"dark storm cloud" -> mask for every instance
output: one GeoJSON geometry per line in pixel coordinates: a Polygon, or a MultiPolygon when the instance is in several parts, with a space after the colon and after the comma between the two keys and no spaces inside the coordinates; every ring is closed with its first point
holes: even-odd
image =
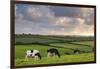
{"type": "Polygon", "coordinates": [[[72,7],[63,7],[59,6],[53,7],[53,6],[49,8],[55,12],[55,16],[63,16],[74,17],[78,17],[80,15],[81,9],[80,8],[72,7]]]}

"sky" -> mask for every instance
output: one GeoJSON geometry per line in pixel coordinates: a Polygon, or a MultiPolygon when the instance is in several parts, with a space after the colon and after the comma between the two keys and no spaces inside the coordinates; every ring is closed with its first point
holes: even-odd
{"type": "Polygon", "coordinates": [[[71,35],[88,36],[94,36],[94,8],[77,7],[60,6],[57,6],[43,5],[21,4],[16,4],[15,7],[15,34],[23,34],[21,33],[30,34],[28,33],[32,34],[49,35],[71,35]]]}

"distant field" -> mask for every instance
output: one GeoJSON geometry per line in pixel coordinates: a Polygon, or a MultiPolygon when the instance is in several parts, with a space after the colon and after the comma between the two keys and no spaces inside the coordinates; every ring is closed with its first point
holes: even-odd
{"type": "Polygon", "coordinates": [[[94,42],[93,37],[75,37],[59,36],[43,36],[37,35],[39,36],[34,35],[36,36],[30,35],[23,35],[25,36],[19,35],[21,36],[17,35],[16,34],[15,43],[15,62],[16,66],[26,65],[30,65],[35,64],[33,65],[40,64],[48,64],[63,63],[81,62],[85,62],[94,61],[94,52],[93,54],[94,42]],[[35,61],[34,59],[29,59],[28,61],[24,61],[25,55],[26,50],[30,50],[31,49],[35,49],[39,50],[42,56],[42,60],[35,61]],[[58,49],[59,53],[60,51],[61,57],[60,59],[56,57],[54,58],[47,58],[47,52],[45,51],[50,48],[54,48],[58,49]],[[73,52],[75,49],[76,51],[76,49],[80,51],[78,55],[75,55],[73,52]],[[69,53],[71,55],[66,55],[65,53],[69,53]]]}
{"type": "Polygon", "coordinates": [[[82,41],[78,42],[72,42],[74,43],[87,45],[94,46],[94,41],[82,41]]]}
{"type": "Polygon", "coordinates": [[[42,43],[57,43],[58,41],[58,43],[62,42],[60,43],[65,42],[70,42],[68,41],[72,42],[72,41],[76,42],[79,41],[77,42],[82,41],[82,42],[85,41],[94,41],[94,38],[92,37],[81,37],[67,36],[50,36],[36,35],[16,35],[15,38],[15,42],[16,44],[20,42],[23,43],[37,43],[35,42],[42,43]]]}

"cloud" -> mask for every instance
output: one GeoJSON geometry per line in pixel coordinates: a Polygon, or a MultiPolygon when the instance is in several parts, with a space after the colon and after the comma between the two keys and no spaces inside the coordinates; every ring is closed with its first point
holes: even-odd
{"type": "Polygon", "coordinates": [[[58,7],[58,6],[56,7],[52,6],[36,5],[21,4],[17,4],[16,6],[15,13],[16,11],[15,20],[15,33],[30,33],[34,34],[51,35],[93,35],[94,33],[94,9],[90,8],[85,8],[69,7],[58,7]]]}
{"type": "Polygon", "coordinates": [[[54,17],[54,14],[48,7],[39,5],[28,5],[24,6],[24,8],[20,11],[18,8],[16,11],[18,10],[18,14],[17,14],[19,17],[17,18],[20,18],[20,16],[21,14],[23,17],[23,19],[36,22],[39,22],[48,20],[54,17]],[[19,15],[19,14],[20,14],[20,15],[19,15]]]}
{"type": "Polygon", "coordinates": [[[52,11],[53,10],[55,12],[55,16],[58,16],[59,18],[59,16],[72,17],[85,19],[85,23],[88,25],[90,25],[94,24],[94,20],[93,22],[94,18],[94,8],[86,8],[82,7],[84,8],[76,7],[62,7],[58,6],[54,7],[52,6],[50,7],[52,11]],[[63,10],[64,10],[64,11],[63,12],[63,10]]]}

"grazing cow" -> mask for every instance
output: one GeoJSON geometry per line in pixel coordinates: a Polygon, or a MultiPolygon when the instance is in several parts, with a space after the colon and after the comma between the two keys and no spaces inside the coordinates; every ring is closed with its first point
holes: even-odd
{"type": "Polygon", "coordinates": [[[26,53],[25,57],[26,59],[31,58],[35,58],[36,60],[41,59],[41,56],[38,50],[27,50],[26,53]]]}
{"type": "Polygon", "coordinates": [[[57,49],[53,48],[51,48],[47,50],[48,56],[49,57],[56,56],[57,55],[60,59],[60,55],[57,49]]]}
{"type": "Polygon", "coordinates": [[[74,49],[74,54],[79,54],[80,51],[76,49],[75,51],[74,49]]]}

